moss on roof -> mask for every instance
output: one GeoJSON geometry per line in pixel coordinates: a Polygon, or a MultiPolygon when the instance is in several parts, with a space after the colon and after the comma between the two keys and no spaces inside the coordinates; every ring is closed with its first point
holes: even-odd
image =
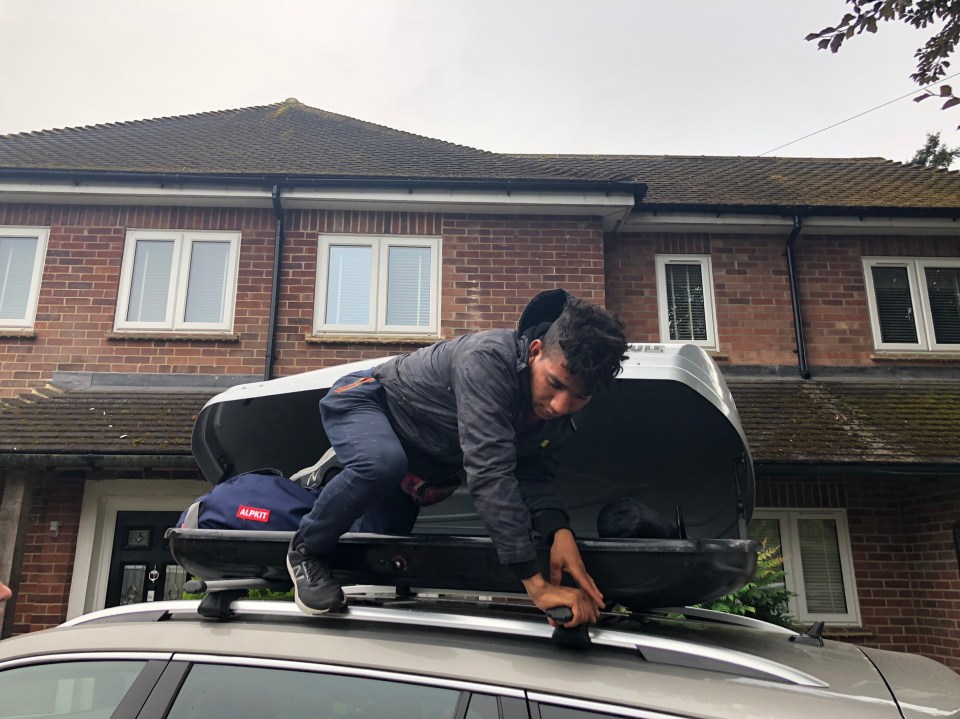
{"type": "MultiPolygon", "coordinates": [[[[960,465],[960,381],[869,382],[728,380],[755,463],[854,465],[960,465]]],[[[35,454],[164,454],[189,455],[192,429],[197,414],[213,391],[64,391],[53,388],[20,399],[0,401],[0,455],[35,454]]]]}

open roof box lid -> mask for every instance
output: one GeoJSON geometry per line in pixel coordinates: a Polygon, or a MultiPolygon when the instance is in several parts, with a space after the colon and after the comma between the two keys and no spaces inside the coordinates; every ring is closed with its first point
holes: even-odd
{"type": "MultiPolygon", "coordinates": [[[[562,450],[558,486],[587,567],[607,597],[633,609],[693,604],[719,597],[742,586],[754,574],[757,544],[745,539],[754,501],[753,465],[735,406],[717,365],[696,345],[632,345],[614,388],[597,396],[585,409],[574,437],[562,450]],[[600,539],[597,534],[596,519],[603,505],[631,496],[670,519],[681,515],[685,535],[676,539],[600,539]]],[[[192,450],[204,475],[213,484],[242,473],[270,466],[288,475],[314,463],[329,447],[319,416],[318,402],[334,382],[348,372],[377,365],[382,359],[332,367],[285,378],[233,387],[210,400],[196,419],[192,450]]],[[[464,486],[453,497],[422,510],[411,538],[345,534],[331,563],[343,582],[478,591],[523,591],[509,569],[501,566],[464,486]]],[[[274,532],[175,529],[168,532],[174,557],[187,571],[204,579],[239,577],[286,578],[284,559],[290,533],[274,532]]],[[[549,554],[544,548],[540,559],[546,570],[549,554]]]]}

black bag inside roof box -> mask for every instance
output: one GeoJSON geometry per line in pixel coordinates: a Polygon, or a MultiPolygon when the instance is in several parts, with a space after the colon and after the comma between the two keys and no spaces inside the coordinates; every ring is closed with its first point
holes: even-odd
{"type": "MultiPolygon", "coordinates": [[[[561,453],[558,489],[570,516],[586,566],[607,598],[633,609],[697,604],[727,594],[749,581],[755,571],[757,544],[745,538],[754,502],[754,478],[751,458],[733,400],[715,363],[696,345],[632,345],[614,388],[597,396],[584,411],[577,432],[561,453]],[[681,514],[685,536],[674,539],[613,539],[597,537],[597,516],[604,505],[630,496],[669,519],[681,514]]],[[[212,484],[260,466],[276,467],[288,475],[315,462],[329,447],[319,416],[318,401],[338,378],[349,372],[378,364],[382,359],[334,367],[285,378],[233,387],[210,400],[198,416],[193,435],[193,451],[202,471],[212,484]]],[[[523,592],[522,584],[500,562],[464,487],[447,500],[423,509],[411,537],[353,534],[344,535],[332,560],[334,572],[343,583],[486,592],[523,592]]],[[[286,582],[285,555],[291,532],[171,529],[167,532],[173,556],[187,572],[205,580],[247,577],[286,582]]],[[[548,548],[540,550],[541,569],[548,574],[548,548]]]]}

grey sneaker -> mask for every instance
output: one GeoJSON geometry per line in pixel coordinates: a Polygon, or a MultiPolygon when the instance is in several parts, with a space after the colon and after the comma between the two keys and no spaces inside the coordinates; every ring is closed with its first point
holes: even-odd
{"type": "Polygon", "coordinates": [[[341,470],[341,466],[337,458],[334,450],[330,447],[315,464],[300,470],[292,475],[291,479],[306,489],[313,489],[322,487],[341,470]]]}
{"type": "Polygon", "coordinates": [[[298,607],[306,614],[319,615],[338,609],[344,605],[345,599],[341,586],[334,580],[328,563],[323,557],[312,552],[302,543],[298,532],[292,540],[286,559],[287,568],[294,585],[295,601],[298,607]]]}

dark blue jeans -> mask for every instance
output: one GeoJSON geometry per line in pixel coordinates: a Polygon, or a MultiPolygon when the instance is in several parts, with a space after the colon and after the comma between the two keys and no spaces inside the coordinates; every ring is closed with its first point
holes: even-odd
{"type": "Polygon", "coordinates": [[[301,538],[308,548],[319,554],[328,554],[333,551],[341,535],[348,531],[393,534],[406,534],[411,531],[419,510],[417,504],[399,487],[408,469],[407,456],[389,421],[383,387],[366,370],[348,375],[337,381],[320,403],[320,412],[325,431],[343,469],[323,489],[310,512],[303,517],[299,529],[301,538]]]}

